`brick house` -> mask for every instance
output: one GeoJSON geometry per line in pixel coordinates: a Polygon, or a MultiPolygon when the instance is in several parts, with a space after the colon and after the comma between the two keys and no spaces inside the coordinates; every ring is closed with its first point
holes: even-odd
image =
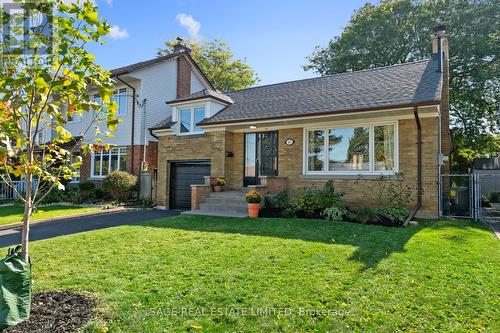
{"type": "Polygon", "coordinates": [[[450,151],[449,127],[448,66],[448,43],[441,26],[432,42],[433,54],[430,59],[384,67],[250,88],[223,94],[209,88],[171,100],[172,115],[150,129],[158,139],[158,179],[157,198],[159,208],[199,209],[211,190],[210,184],[215,176],[225,178],[229,190],[235,191],[232,195],[242,195],[248,188],[271,194],[285,189],[292,193],[300,187],[323,184],[330,179],[334,179],[337,190],[345,193],[346,203],[351,206],[371,206],[366,199],[367,193],[380,183],[379,179],[382,174],[389,181],[402,181],[413,189],[415,202],[410,207],[421,217],[437,217],[439,213],[439,173],[449,169],[447,157],[450,151]]]}
{"type": "MultiPolygon", "coordinates": [[[[180,41],[171,54],[111,70],[111,75],[115,82],[115,89],[114,99],[118,105],[117,117],[121,122],[111,138],[106,138],[105,142],[114,145],[112,149],[82,156],[83,161],[79,176],[75,178],[74,182],[88,180],[98,183],[111,171],[123,170],[138,176],[143,169],[156,170],[157,154],[157,138],[149,132],[149,128],[171,114],[172,108],[164,102],[170,99],[181,98],[206,89],[214,90],[214,88],[193,60],[190,54],[190,50],[180,41]]],[[[94,123],[95,116],[93,112],[88,112],[80,116],[76,115],[71,119],[63,126],[79,139],[89,126],[100,125],[102,134],[106,131],[105,124],[94,123]]],[[[89,130],[85,135],[83,142],[94,142],[94,130],[89,130]]],[[[89,91],[91,98],[96,102],[100,103],[100,94],[95,91],[89,91]]],[[[49,141],[51,134],[47,128],[47,133],[41,133],[40,141],[49,141]]],[[[74,155],[80,154],[77,146],[74,155]]]]}

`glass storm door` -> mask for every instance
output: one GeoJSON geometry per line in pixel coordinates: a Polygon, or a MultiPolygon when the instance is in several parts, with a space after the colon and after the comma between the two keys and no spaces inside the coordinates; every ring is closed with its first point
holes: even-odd
{"type": "Polygon", "coordinates": [[[277,176],[278,172],[278,131],[271,132],[249,133],[245,134],[245,153],[244,176],[244,186],[259,184],[259,176],[277,176]]]}

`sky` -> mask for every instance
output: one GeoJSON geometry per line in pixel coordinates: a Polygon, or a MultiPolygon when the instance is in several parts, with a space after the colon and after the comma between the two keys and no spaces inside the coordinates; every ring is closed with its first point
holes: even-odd
{"type": "Polygon", "coordinates": [[[247,63],[258,73],[260,80],[259,85],[269,84],[318,76],[312,71],[305,72],[302,66],[308,63],[306,57],[311,54],[316,46],[326,46],[329,40],[338,35],[348,23],[354,11],[362,6],[367,0],[232,0],[97,0],[100,15],[112,25],[111,33],[106,44],[89,46],[89,51],[95,54],[97,62],[109,69],[115,68],[156,57],[157,48],[162,47],[164,41],[180,36],[189,39],[220,39],[228,44],[237,58],[245,58],[247,63]]]}

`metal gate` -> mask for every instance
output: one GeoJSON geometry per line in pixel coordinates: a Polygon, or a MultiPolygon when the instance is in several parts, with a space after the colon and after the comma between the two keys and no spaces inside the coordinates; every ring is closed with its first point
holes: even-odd
{"type": "Polygon", "coordinates": [[[474,217],[475,219],[490,218],[500,218],[500,173],[487,173],[479,171],[473,174],[474,192],[474,205],[476,208],[474,217]]]}
{"type": "Polygon", "coordinates": [[[451,217],[474,218],[473,184],[473,179],[472,175],[466,174],[442,174],[440,181],[440,215],[443,216],[451,217]]]}
{"type": "Polygon", "coordinates": [[[500,213],[500,173],[494,174],[470,173],[472,174],[442,174],[439,185],[440,189],[440,216],[445,217],[470,218],[477,219],[500,213]]]}

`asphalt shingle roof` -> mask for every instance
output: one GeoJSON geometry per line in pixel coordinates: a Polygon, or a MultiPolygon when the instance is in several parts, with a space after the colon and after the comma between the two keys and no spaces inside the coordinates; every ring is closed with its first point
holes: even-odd
{"type": "Polygon", "coordinates": [[[110,70],[112,76],[121,75],[131,72],[144,67],[164,61],[175,57],[179,55],[177,54],[171,54],[167,55],[148,60],[136,63],[118,68],[110,70]]]}
{"type": "Polygon", "coordinates": [[[166,129],[171,127],[171,126],[176,123],[172,121],[172,117],[170,116],[160,122],[154,125],[153,127],[149,128],[150,130],[157,129],[166,129]]]}
{"type": "Polygon", "coordinates": [[[208,90],[209,89],[204,89],[202,90],[191,94],[168,102],[169,103],[173,103],[189,101],[205,98],[210,97],[217,99],[226,103],[233,103],[232,99],[228,96],[218,91],[208,90]]]}
{"type": "Polygon", "coordinates": [[[234,103],[226,107],[211,118],[203,120],[202,124],[212,124],[254,120],[303,116],[360,110],[439,102],[441,93],[442,73],[438,71],[438,58],[434,57],[430,59],[371,69],[338,74],[316,78],[287,82],[245,89],[226,93],[234,103]]]}

